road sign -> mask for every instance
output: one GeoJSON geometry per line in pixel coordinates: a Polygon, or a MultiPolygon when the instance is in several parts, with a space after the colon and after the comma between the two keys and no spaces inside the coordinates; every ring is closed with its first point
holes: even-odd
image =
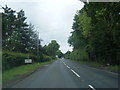
{"type": "Polygon", "coordinates": [[[32,63],[32,59],[25,59],[25,64],[31,64],[32,63]]]}

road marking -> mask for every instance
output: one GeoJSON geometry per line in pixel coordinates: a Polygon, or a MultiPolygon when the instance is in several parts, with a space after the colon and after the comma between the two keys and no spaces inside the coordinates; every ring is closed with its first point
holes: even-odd
{"type": "Polygon", "coordinates": [[[64,64],[65,65],[69,68],[71,67],[67,66],[67,64],[66,64],[62,61],[64,64]]]}
{"type": "Polygon", "coordinates": [[[68,68],[78,77],[79,77],[81,76],[77,74],[74,70],[70,69],[71,68],[62,61],[63,62],[66,67],[67,65],[67,69],[68,68]]]}
{"type": "Polygon", "coordinates": [[[71,69],[71,70],[76,76],[80,77],[75,71],[71,69]]]}
{"type": "Polygon", "coordinates": [[[64,65],[68,66],[64,63],[63,61],[64,65]]]}
{"type": "Polygon", "coordinates": [[[66,67],[70,69],[70,67],[68,66],[66,67]]]}
{"type": "Polygon", "coordinates": [[[92,85],[88,85],[91,89],[96,90],[92,85]]]}

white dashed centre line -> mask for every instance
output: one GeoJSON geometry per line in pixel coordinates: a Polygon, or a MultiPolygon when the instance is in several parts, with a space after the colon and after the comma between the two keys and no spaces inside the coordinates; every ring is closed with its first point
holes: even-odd
{"type": "Polygon", "coordinates": [[[67,69],[68,68],[78,77],[79,77],[81,76],[77,74],[74,70],[70,69],[71,68],[62,61],[63,62],[66,67],[67,65],[67,69]]]}
{"type": "Polygon", "coordinates": [[[88,85],[91,89],[96,90],[93,86],[89,85],[88,85]]]}
{"type": "MultiPolygon", "coordinates": [[[[61,60],[66,67],[67,65],[67,68],[69,68],[77,77],[79,77],[81,76],[74,71],[75,70],[70,69],[71,68],[62,61],[63,60],[61,60]]],[[[92,85],[88,85],[92,90],[96,90],[92,85]]]]}
{"type": "Polygon", "coordinates": [[[71,69],[72,72],[78,77],[80,77],[75,71],[71,69]]]}
{"type": "Polygon", "coordinates": [[[67,65],[64,63],[63,61],[64,65],[67,65]]]}
{"type": "Polygon", "coordinates": [[[70,69],[70,67],[68,66],[66,67],[70,69]]]}

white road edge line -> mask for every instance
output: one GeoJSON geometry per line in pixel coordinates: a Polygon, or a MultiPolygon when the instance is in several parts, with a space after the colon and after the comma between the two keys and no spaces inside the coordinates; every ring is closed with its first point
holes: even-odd
{"type": "Polygon", "coordinates": [[[96,90],[93,86],[89,85],[88,85],[91,89],[96,90]]]}
{"type": "Polygon", "coordinates": [[[80,77],[75,71],[71,69],[72,72],[78,77],[80,77]]]}

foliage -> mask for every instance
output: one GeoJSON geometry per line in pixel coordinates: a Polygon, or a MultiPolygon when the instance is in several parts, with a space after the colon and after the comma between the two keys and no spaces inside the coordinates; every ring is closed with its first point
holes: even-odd
{"type": "Polygon", "coordinates": [[[3,7],[4,13],[2,13],[2,30],[3,28],[2,33],[2,38],[3,50],[18,52],[23,53],[29,53],[36,54],[37,46],[37,45],[40,46],[40,40],[38,37],[37,33],[34,27],[31,23],[29,25],[26,21],[27,17],[26,19],[25,14],[23,10],[21,10],[18,12],[15,11],[10,8],[7,7],[7,4],[6,7],[3,7]],[[38,42],[39,40],[39,43],[36,42],[38,42]]]}
{"type": "Polygon", "coordinates": [[[57,51],[58,51],[60,46],[59,45],[56,40],[52,40],[51,43],[47,44],[49,45],[45,47],[46,51],[49,56],[55,57],[57,55],[57,51]]]}
{"type": "Polygon", "coordinates": [[[63,56],[63,52],[62,54],[61,50],[58,50],[57,52],[58,58],[64,57],[63,56]]]}
{"type": "Polygon", "coordinates": [[[29,54],[18,53],[14,52],[5,51],[1,52],[3,53],[2,58],[2,62],[3,68],[2,66],[3,71],[14,67],[24,65],[25,63],[24,64],[25,60],[25,59],[29,58],[32,59],[33,63],[36,62],[43,62],[48,61],[52,59],[50,56],[43,55],[43,57],[39,57],[35,55],[29,54]]]}
{"type": "Polygon", "coordinates": [[[69,59],[70,59],[70,55],[71,53],[72,52],[68,51],[64,54],[64,58],[69,59]]]}
{"type": "Polygon", "coordinates": [[[69,58],[71,58],[75,60],[88,60],[92,62],[97,62],[106,64],[108,63],[114,65],[119,65],[120,63],[120,42],[120,21],[120,13],[119,11],[120,7],[120,3],[110,2],[112,3],[106,2],[108,3],[97,3],[91,2],[88,4],[89,3],[85,3],[84,7],[81,10],[77,11],[77,14],[75,14],[74,20],[72,28],[73,28],[73,32],[70,32],[73,34],[69,37],[68,44],[69,42],[70,46],[73,46],[73,51],[70,55],[69,58]],[[86,59],[81,56],[83,53],[80,52],[84,52],[84,57],[86,57],[86,59]]]}
{"type": "Polygon", "coordinates": [[[9,69],[16,66],[24,65],[24,61],[27,57],[28,58],[29,55],[29,58],[33,60],[33,62],[36,62],[41,59],[39,58],[34,55],[28,54],[18,53],[6,51],[1,52],[3,53],[2,58],[2,62],[3,68],[2,66],[3,71],[7,69],[9,69]]]}
{"type": "Polygon", "coordinates": [[[88,59],[88,55],[84,48],[80,48],[78,49],[73,51],[70,55],[70,59],[79,61],[80,60],[87,61],[88,59]]]}
{"type": "Polygon", "coordinates": [[[14,10],[13,10],[6,5],[7,6],[3,7],[4,12],[2,14],[2,42],[3,56],[2,60],[3,66],[3,71],[8,69],[22,65],[24,65],[24,60],[27,58],[29,58],[33,60],[33,62],[42,62],[50,60],[54,58],[56,58],[55,57],[57,53],[58,48],[59,50],[59,45],[55,40],[51,41],[51,42],[48,46],[44,47],[42,47],[41,43],[42,39],[39,39],[38,33],[35,29],[34,25],[31,24],[26,22],[27,17],[25,17],[25,12],[22,10],[21,10],[18,12],[17,12],[14,10]]]}

